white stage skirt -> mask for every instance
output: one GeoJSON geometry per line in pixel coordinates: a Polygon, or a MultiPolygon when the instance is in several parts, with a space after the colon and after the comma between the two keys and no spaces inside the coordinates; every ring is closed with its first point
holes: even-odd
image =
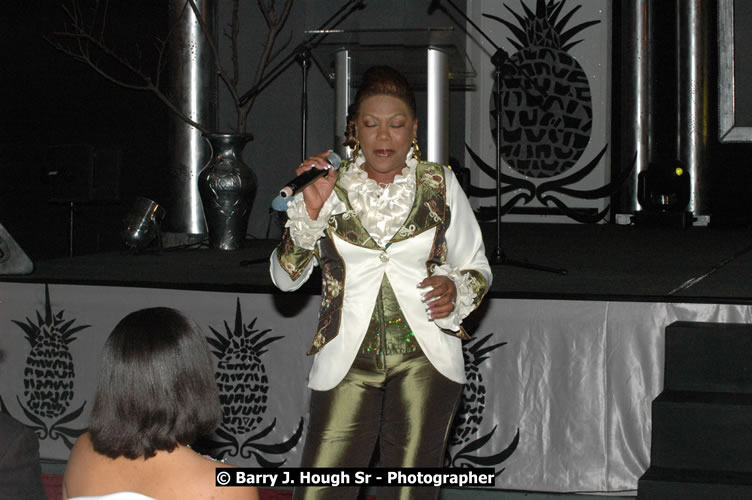
{"type": "MultiPolygon", "coordinates": [[[[447,464],[456,467],[491,467],[500,472],[494,487],[504,489],[562,492],[621,492],[637,490],[637,480],[650,464],[651,402],[662,391],[665,327],[675,321],[752,323],[752,305],[508,299],[488,299],[485,307],[472,318],[474,339],[466,343],[466,367],[470,381],[465,390],[466,399],[447,456],[447,464]]],[[[49,302],[44,284],[1,283],[0,292],[0,396],[8,413],[37,430],[42,458],[65,460],[77,435],[86,428],[96,386],[103,343],[117,322],[128,313],[145,307],[162,306],[177,308],[195,320],[214,343],[218,364],[221,360],[226,383],[245,396],[224,406],[229,417],[213,441],[229,463],[251,467],[298,466],[308,418],[307,374],[312,362],[305,354],[314,333],[320,297],[301,294],[250,294],[160,289],[49,284],[49,302]],[[233,357],[222,350],[229,340],[246,355],[233,357]],[[255,394],[247,394],[251,381],[255,394]]]]}

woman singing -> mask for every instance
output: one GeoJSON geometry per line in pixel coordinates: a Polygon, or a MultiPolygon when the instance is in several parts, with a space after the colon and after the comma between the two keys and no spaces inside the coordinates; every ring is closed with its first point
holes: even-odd
{"type": "MultiPolygon", "coordinates": [[[[349,132],[355,145],[352,161],[307,187],[289,204],[287,230],[271,259],[271,275],[276,286],[285,291],[297,290],[310,276],[315,265],[322,266],[322,300],[318,327],[308,354],[315,354],[308,387],[312,389],[309,425],[301,467],[368,467],[378,443],[378,467],[441,467],[451,422],[461,396],[465,377],[461,341],[469,338],[461,326],[462,320],[479,305],[491,282],[491,271],[485,255],[481,233],[469,203],[452,171],[443,166],[421,161],[416,137],[418,125],[415,98],[403,76],[391,67],[379,66],[366,70],[351,109],[349,132]]],[[[296,489],[295,498],[356,498],[356,487],[296,489]]],[[[381,492],[401,498],[436,498],[438,488],[402,488],[381,492]]],[[[326,168],[325,153],[310,157],[296,169],[298,174],[313,168],[326,168]]]]}

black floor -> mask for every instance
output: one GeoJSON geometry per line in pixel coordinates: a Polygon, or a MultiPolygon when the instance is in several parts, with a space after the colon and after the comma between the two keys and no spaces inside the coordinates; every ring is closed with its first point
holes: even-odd
{"type": "MultiPolygon", "coordinates": [[[[493,255],[499,247],[507,259],[566,270],[566,275],[507,264],[493,265],[494,277],[490,297],[505,298],[609,300],[729,303],[752,303],[752,229],[679,228],[651,228],[617,225],[525,224],[503,223],[498,246],[495,223],[483,227],[488,254],[493,255]]],[[[2,276],[0,280],[10,281],[89,284],[246,292],[271,292],[275,290],[268,276],[268,257],[277,242],[270,240],[249,240],[245,248],[235,251],[225,251],[203,248],[176,248],[135,255],[125,251],[35,262],[35,272],[25,276],[2,276]]],[[[303,292],[318,293],[318,280],[311,280],[303,292]]]]}

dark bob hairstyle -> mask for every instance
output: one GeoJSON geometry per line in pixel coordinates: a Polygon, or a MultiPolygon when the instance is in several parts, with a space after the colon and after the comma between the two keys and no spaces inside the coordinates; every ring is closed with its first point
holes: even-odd
{"type": "Polygon", "coordinates": [[[94,448],[97,452],[112,458],[123,456],[132,459],[140,457],[151,458],[158,450],[172,451],[179,445],[191,444],[199,437],[210,434],[221,424],[222,415],[214,373],[214,365],[207,341],[198,326],[178,311],[161,307],[140,310],[129,314],[118,323],[106,342],[104,349],[101,374],[96,393],[89,429],[94,448]]]}

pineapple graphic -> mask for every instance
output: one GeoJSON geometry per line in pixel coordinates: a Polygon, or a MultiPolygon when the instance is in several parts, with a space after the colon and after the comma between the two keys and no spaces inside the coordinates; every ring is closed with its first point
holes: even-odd
{"type": "Polygon", "coordinates": [[[467,380],[463,390],[462,401],[453,425],[453,431],[450,438],[450,445],[454,446],[466,443],[478,430],[478,426],[482,421],[486,398],[486,388],[483,382],[483,375],[479,367],[487,358],[489,353],[506,344],[506,341],[483,348],[484,344],[490,339],[491,334],[482,339],[467,343],[463,348],[465,359],[465,368],[467,380]]]}
{"type": "MultiPolygon", "coordinates": [[[[504,24],[516,37],[507,39],[518,51],[509,58],[505,70],[501,93],[502,157],[517,173],[534,178],[546,178],[562,174],[574,166],[585,150],[590,140],[592,121],[592,105],[590,88],[587,76],[578,62],[567,52],[583,40],[571,41],[577,34],[600,21],[596,19],[567,28],[568,23],[581,6],[577,6],[562,15],[567,0],[537,0],[535,13],[520,0],[524,16],[504,5],[516,20],[517,24],[490,14],[483,15],[504,24]]],[[[491,96],[491,127],[495,141],[496,115],[496,91],[491,96]]]]}
{"type": "Polygon", "coordinates": [[[196,446],[215,457],[222,458],[228,454],[234,456],[240,455],[244,458],[254,457],[261,467],[280,467],[286,460],[272,461],[264,455],[280,455],[286,453],[296,445],[302,434],[303,426],[302,416],[296,431],[286,442],[276,444],[259,443],[259,440],[269,434],[276,426],[276,417],[269,426],[259,430],[267,409],[267,402],[270,386],[265,366],[261,358],[268,351],[267,347],[284,336],[267,337],[271,329],[260,330],[255,327],[258,318],[254,318],[247,326],[243,322],[239,298],[236,301],[235,323],[232,329],[225,320],[225,335],[210,326],[213,337],[207,337],[209,344],[214,348],[213,353],[218,358],[216,376],[224,418],[222,424],[216,433],[220,440],[204,440],[196,446]]]}
{"type": "MultiPolygon", "coordinates": [[[[475,465],[485,467],[497,466],[506,460],[516,449],[519,442],[519,429],[508,447],[500,452],[490,456],[480,456],[476,453],[490,441],[496,430],[496,426],[487,434],[474,440],[470,439],[478,433],[479,426],[482,422],[486,399],[486,391],[480,366],[488,357],[491,352],[505,345],[506,342],[485,346],[493,334],[489,334],[483,338],[471,341],[463,346],[463,350],[465,357],[465,372],[468,380],[464,387],[461,404],[453,424],[445,461],[446,466],[459,467],[471,467],[475,465]],[[457,447],[461,449],[452,454],[457,447]]],[[[502,473],[503,468],[495,473],[502,473]]]]}
{"type": "Polygon", "coordinates": [[[77,410],[66,414],[73,400],[75,375],[74,364],[69,345],[77,339],[73,335],[91,325],[72,326],[76,320],[65,320],[63,310],[53,315],[48,286],[45,286],[45,306],[44,317],[37,311],[35,323],[27,317],[25,322],[11,320],[25,332],[25,336],[31,347],[24,372],[24,405],[19,398],[19,403],[27,417],[33,422],[40,439],[61,437],[68,446],[72,447],[72,441],[67,438],[78,436],[83,430],[60,427],[60,424],[69,422],[78,417],[83,410],[85,403],[77,410]],[[51,427],[47,426],[47,421],[55,421],[51,427]]]}
{"type": "MultiPolygon", "coordinates": [[[[571,185],[583,180],[595,170],[607,152],[608,143],[590,160],[581,161],[593,134],[593,108],[590,84],[586,73],[569,51],[584,40],[573,40],[578,34],[601,21],[596,19],[569,26],[573,16],[581,9],[582,4],[566,10],[567,0],[536,0],[534,12],[525,1],[520,0],[522,14],[503,4],[514,20],[507,20],[491,14],[482,14],[487,18],[497,21],[510,30],[513,36],[507,39],[518,50],[509,58],[502,49],[493,59],[501,59],[501,88],[499,96],[494,88],[490,100],[490,118],[492,135],[495,142],[497,115],[501,124],[501,157],[508,166],[522,176],[512,176],[499,171],[502,193],[513,193],[499,209],[501,215],[507,214],[519,204],[527,204],[536,200],[551,213],[564,215],[578,222],[593,223],[603,220],[609,210],[609,205],[598,212],[572,207],[559,195],[582,200],[608,199],[632,176],[633,168],[624,170],[607,184],[591,189],[577,189],[571,185]],[[584,163],[580,168],[570,171],[578,163],[584,163]]],[[[467,151],[481,172],[494,179],[498,176],[496,170],[466,144],[467,151]]],[[[478,220],[491,220],[497,218],[497,206],[479,208],[478,220]]],[[[496,195],[496,190],[470,186],[471,196],[488,197],[496,195]]]]}
{"type": "Polygon", "coordinates": [[[216,375],[224,416],[223,427],[236,434],[244,434],[255,430],[262,421],[267,407],[267,394],[269,390],[269,384],[265,366],[260,357],[267,352],[265,347],[282,337],[264,338],[271,330],[260,331],[254,328],[257,318],[247,325],[243,324],[242,314],[238,298],[237,304],[234,330],[225,322],[226,337],[210,326],[210,329],[215,337],[208,337],[208,343],[217,350],[212,351],[218,359],[216,375]]]}

